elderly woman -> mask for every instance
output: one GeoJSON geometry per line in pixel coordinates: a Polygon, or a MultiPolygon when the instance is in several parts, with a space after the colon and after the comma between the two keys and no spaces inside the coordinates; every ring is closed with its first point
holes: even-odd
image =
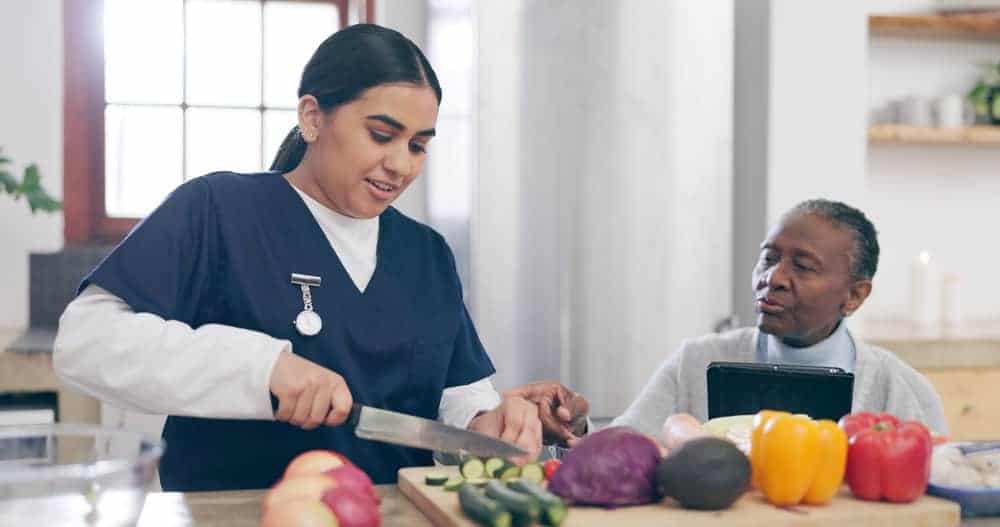
{"type": "Polygon", "coordinates": [[[785,214],[764,240],[752,277],[757,316],[755,328],[743,328],[723,334],[713,334],[687,341],[664,362],[629,408],[613,423],[630,426],[654,435],[668,416],[683,411],[703,421],[707,419],[706,367],[713,361],[759,362],[838,367],[855,375],[852,411],[890,412],[901,418],[921,421],[938,434],[947,433],[941,400],[928,380],[889,351],[854,339],[843,320],[859,309],[870,293],[880,254],[874,226],[861,211],[842,203],[824,200],[803,201],[785,214]]]}

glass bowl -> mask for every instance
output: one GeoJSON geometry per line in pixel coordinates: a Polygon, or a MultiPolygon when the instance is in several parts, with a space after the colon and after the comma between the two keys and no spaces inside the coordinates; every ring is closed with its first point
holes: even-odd
{"type": "Polygon", "coordinates": [[[50,526],[77,525],[91,527],[134,526],[137,522],[164,449],[164,444],[160,439],[129,431],[88,425],[57,424],[53,425],[0,427],[0,525],[41,525],[50,526]]]}

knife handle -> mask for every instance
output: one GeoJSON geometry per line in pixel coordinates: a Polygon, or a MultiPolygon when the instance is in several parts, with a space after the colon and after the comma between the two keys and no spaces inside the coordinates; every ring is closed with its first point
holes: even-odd
{"type": "Polygon", "coordinates": [[[361,412],[364,407],[358,403],[354,403],[350,412],[344,424],[352,428],[356,428],[359,422],[361,412]]]}

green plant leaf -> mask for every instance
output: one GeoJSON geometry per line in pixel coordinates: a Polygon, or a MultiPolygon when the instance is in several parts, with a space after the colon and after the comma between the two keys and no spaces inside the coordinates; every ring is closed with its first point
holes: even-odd
{"type": "Polygon", "coordinates": [[[45,193],[43,189],[32,193],[26,194],[29,206],[34,214],[37,210],[42,210],[48,212],[53,212],[62,208],[62,204],[45,193]]]}
{"type": "Polygon", "coordinates": [[[9,164],[11,163],[11,159],[6,157],[0,156],[0,165],[5,164],[9,164]]]}
{"type": "Polygon", "coordinates": [[[41,209],[47,212],[53,212],[57,211],[62,210],[62,202],[54,199],[46,195],[42,201],[40,205],[41,209]]]}
{"type": "Polygon", "coordinates": [[[31,164],[25,168],[23,179],[21,183],[21,193],[29,194],[41,188],[40,181],[40,175],[36,164],[31,164]]]}
{"type": "Polygon", "coordinates": [[[16,192],[19,186],[19,182],[8,172],[0,170],[0,186],[2,186],[5,192],[9,194],[12,194],[16,192]]]}

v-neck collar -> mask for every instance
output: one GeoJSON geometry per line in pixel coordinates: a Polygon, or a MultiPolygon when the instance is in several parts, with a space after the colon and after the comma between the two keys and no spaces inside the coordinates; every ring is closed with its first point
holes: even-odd
{"type": "Polygon", "coordinates": [[[333,246],[329,242],[326,235],[315,216],[293,186],[283,173],[272,173],[279,179],[286,195],[295,205],[300,222],[308,227],[297,231],[304,245],[315,244],[316,239],[325,240],[325,255],[333,261],[332,266],[323,265],[322,269],[332,267],[340,270],[335,274],[339,276],[338,280],[358,297],[364,297],[369,296],[377,284],[386,264],[386,237],[390,235],[391,230],[388,226],[387,215],[389,208],[379,216],[379,221],[376,245],[376,258],[374,271],[364,290],[359,290],[347,270],[333,246]]]}

